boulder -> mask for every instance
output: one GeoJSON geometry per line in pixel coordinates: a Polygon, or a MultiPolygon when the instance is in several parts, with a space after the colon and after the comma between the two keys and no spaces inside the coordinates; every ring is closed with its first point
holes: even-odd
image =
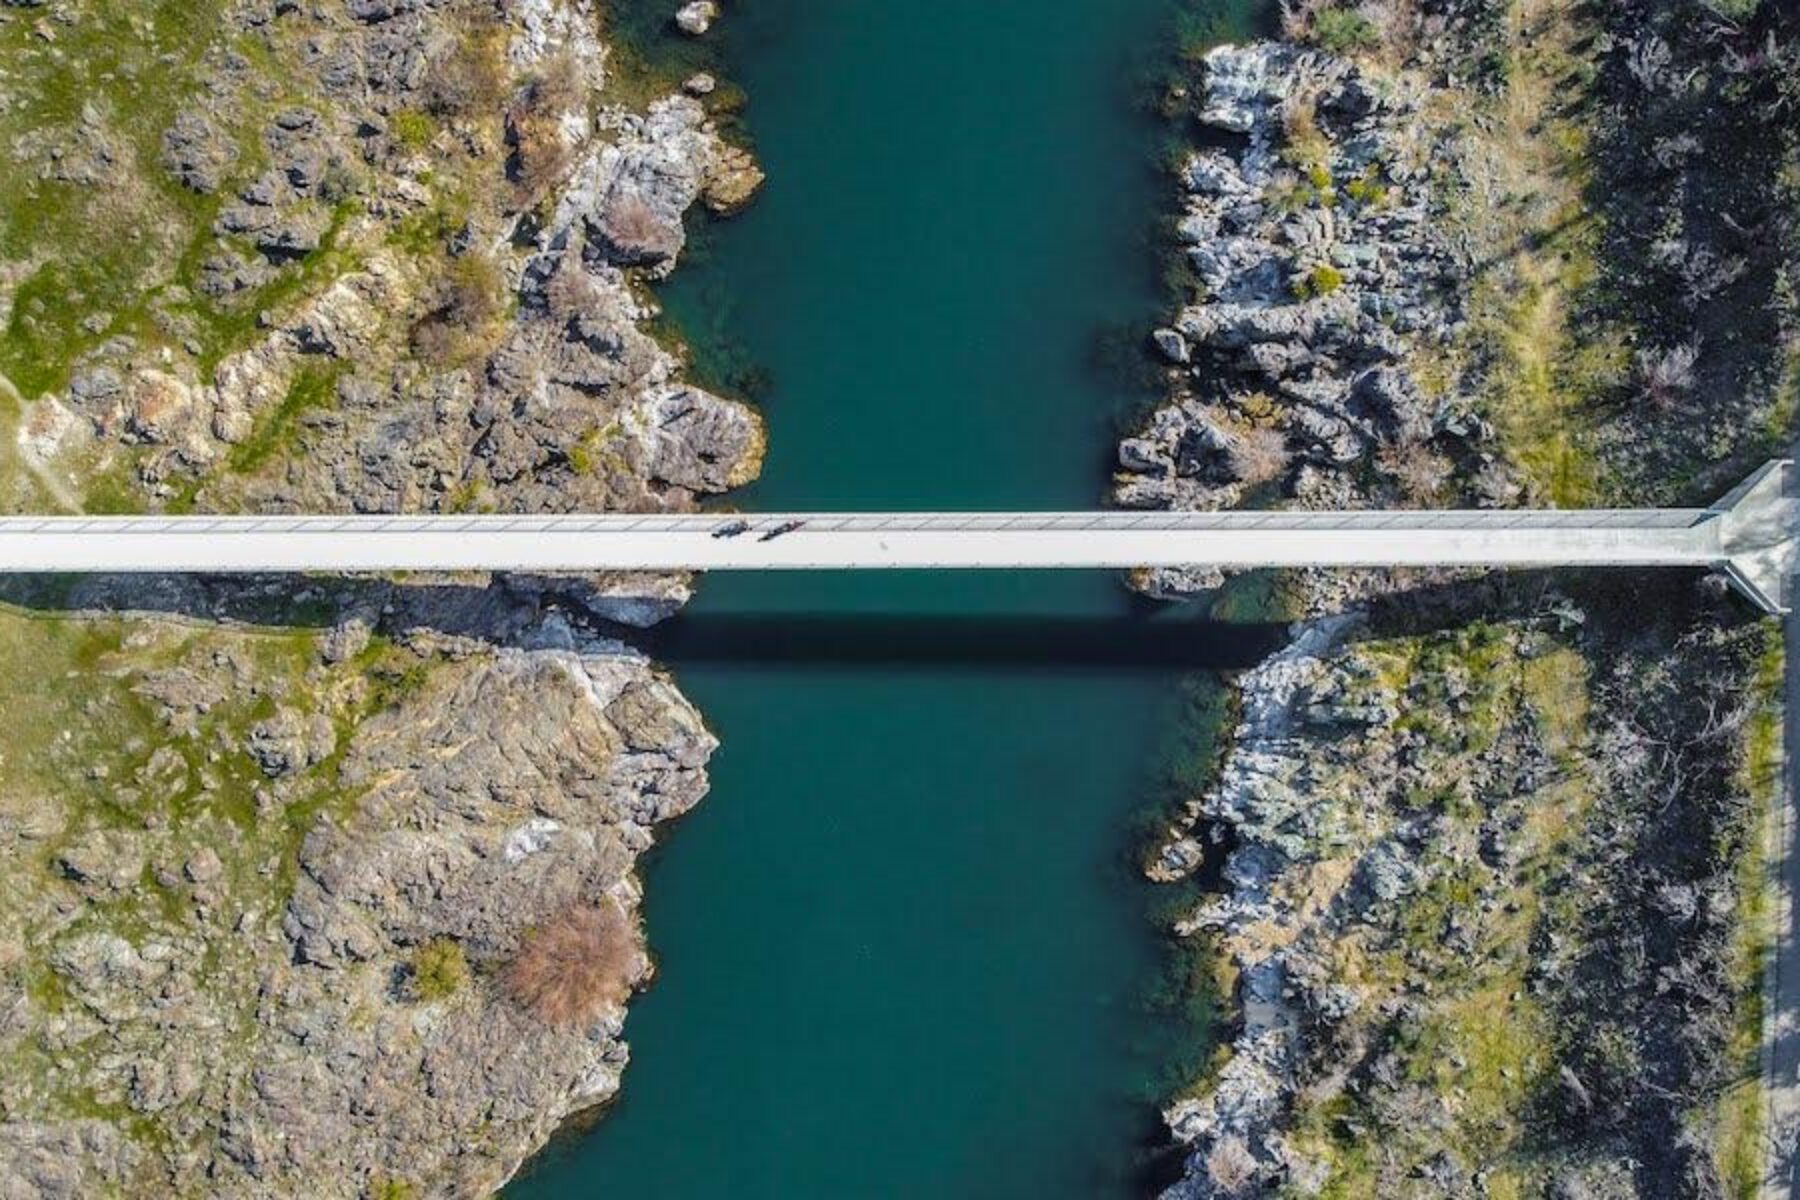
{"type": "Polygon", "coordinates": [[[677,9],[674,19],[677,27],[683,32],[691,36],[700,36],[707,32],[719,15],[719,5],[712,0],[693,0],[677,9]]]}

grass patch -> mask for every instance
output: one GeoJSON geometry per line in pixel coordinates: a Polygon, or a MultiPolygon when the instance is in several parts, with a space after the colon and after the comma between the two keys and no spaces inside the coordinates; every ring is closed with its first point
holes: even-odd
{"type": "Polygon", "coordinates": [[[1603,407],[1615,398],[1630,369],[1629,345],[1621,326],[1605,317],[1598,285],[1601,218],[1586,199],[1593,175],[1586,118],[1592,79],[1582,48],[1593,33],[1591,14],[1544,0],[1526,0],[1511,7],[1501,39],[1505,86],[1488,105],[1482,122],[1465,126],[1475,144],[1473,197],[1455,202],[1455,210],[1490,255],[1469,295],[1469,329],[1457,357],[1477,368],[1484,382],[1482,400],[1508,459],[1521,469],[1531,501],[1573,507],[1595,504],[1606,491],[1595,442],[1603,407]]]}
{"type": "Polygon", "coordinates": [[[413,998],[423,1003],[434,1003],[446,1000],[460,992],[470,979],[470,970],[462,946],[451,938],[436,938],[419,947],[412,960],[408,991],[413,998]]]}
{"type": "Polygon", "coordinates": [[[342,367],[305,370],[292,382],[284,399],[259,425],[249,438],[233,449],[228,461],[233,472],[250,473],[260,468],[276,455],[293,447],[302,419],[307,413],[328,407],[332,404],[338,379],[342,373],[342,367]]]}
{"type": "MultiPolygon", "coordinates": [[[[361,682],[365,672],[424,673],[432,664],[379,640],[350,662],[324,664],[317,630],[251,629],[41,614],[0,605],[0,677],[33,681],[8,696],[8,735],[0,749],[0,818],[33,831],[0,874],[0,910],[15,914],[22,952],[0,967],[25,995],[33,1020],[82,1012],[83,992],[56,967],[56,952],[73,938],[104,932],[138,947],[195,948],[183,967],[227,1020],[208,1053],[247,1053],[266,949],[261,934],[277,927],[296,877],[300,845],[321,815],[347,821],[361,797],[339,778],[354,728],[379,705],[380,693],[361,682]],[[281,803],[270,808],[271,778],[249,748],[252,728],[281,709],[329,721],[336,745],[280,781],[281,803]],[[84,881],[82,903],[68,916],[46,921],[46,899],[69,889],[69,860],[120,868],[106,882],[84,881]],[[196,903],[202,887],[213,892],[216,902],[196,903]]],[[[0,1047],[0,1072],[28,1082],[32,1119],[99,1115],[143,1146],[162,1146],[183,1110],[144,1115],[92,1090],[113,1044],[106,1038],[77,1039],[51,1052],[40,1039],[26,1038],[0,1047]]],[[[422,949],[421,975],[432,994],[447,994],[468,976],[457,947],[422,949]]]]}
{"type": "Polygon", "coordinates": [[[1782,640],[1771,632],[1768,647],[1758,664],[1753,691],[1759,705],[1745,727],[1742,785],[1753,800],[1750,825],[1737,855],[1736,888],[1738,901],[1731,950],[1731,987],[1736,1000],[1735,1019],[1726,1053],[1735,1081],[1720,1095],[1713,1142],[1727,1195],[1737,1200],[1754,1200],[1760,1194],[1764,1173],[1766,1099],[1761,1068],[1766,1003],[1765,976],[1775,934],[1773,881],[1771,877],[1771,840],[1778,825],[1773,818],[1781,797],[1781,701],[1785,664],[1782,640]]]}
{"type": "Polygon", "coordinates": [[[1371,20],[1356,9],[1332,8],[1317,13],[1314,18],[1311,33],[1312,40],[1321,47],[1333,53],[1344,54],[1372,48],[1380,44],[1380,34],[1371,20]]]}

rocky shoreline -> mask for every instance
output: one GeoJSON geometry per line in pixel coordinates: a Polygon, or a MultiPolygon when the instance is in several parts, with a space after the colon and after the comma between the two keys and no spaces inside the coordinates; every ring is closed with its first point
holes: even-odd
{"type": "MultiPolygon", "coordinates": [[[[650,978],[634,864],[665,823],[700,801],[715,740],[670,680],[612,634],[668,617],[689,595],[682,577],[368,583],[136,580],[9,584],[0,640],[9,678],[47,681],[22,709],[0,768],[0,856],[7,868],[0,936],[0,1194],[26,1196],[211,1192],[367,1196],[484,1195],[498,1188],[570,1115],[606,1102],[621,1084],[625,1003],[650,978]]],[[[89,55],[115,62],[71,122],[26,103],[0,108],[18,171],[8,203],[63,206],[98,232],[119,218],[108,193],[134,197],[136,222],[83,276],[47,219],[29,255],[0,262],[4,364],[22,395],[7,398],[7,506],[20,511],[680,511],[756,477],[765,435],[755,410],[684,381],[682,361],[648,332],[657,309],[644,285],[676,268],[695,206],[725,215],[749,202],[763,176],[709,108],[718,81],[701,73],[674,87],[615,54],[590,0],[363,0],[317,4],[209,0],[207,13],[149,11],[114,31],[99,0],[51,0],[0,10],[0,32],[46,97],[89,55]]],[[[697,37],[720,13],[698,3],[669,18],[697,37]]]]}
{"type": "MultiPolygon", "coordinates": [[[[1289,646],[1237,680],[1240,718],[1211,785],[1184,803],[1145,859],[1152,882],[1182,885],[1223,856],[1220,888],[1173,921],[1172,938],[1205,949],[1231,1013],[1228,1050],[1164,1112],[1186,1169],[1167,1195],[1721,1195],[1761,1179],[1756,1097],[1730,1082],[1756,1065],[1765,883],[1757,872],[1780,650],[1773,631],[1688,581],[1645,581],[1637,598],[1579,576],[1482,580],[1435,571],[1286,578],[1278,606],[1300,617],[1289,646]]],[[[1586,147],[1667,80],[1630,59],[1659,49],[1675,5],[1617,18],[1600,42],[1568,16],[1525,17],[1511,35],[1476,3],[1418,12],[1288,5],[1290,41],[1215,48],[1170,87],[1165,107],[1185,121],[1173,250],[1182,306],[1150,339],[1168,379],[1166,398],[1120,446],[1114,500],[1136,508],[1496,506],[1632,498],[1640,464],[1611,467],[1622,447],[1653,445],[1692,479],[1719,476],[1783,400],[1738,378],[1705,419],[1721,424],[1705,470],[1679,458],[1707,377],[1748,370],[1727,346],[1675,365],[1656,348],[1621,355],[1619,341],[1664,342],[1692,315],[1605,310],[1606,247],[1582,229],[1587,198],[1565,185],[1594,171],[1586,147]],[[1594,96],[1551,114],[1532,71],[1570,71],[1594,96]],[[1470,67],[1512,55],[1510,78],[1470,67]]],[[[1229,582],[1220,572],[1151,571],[1131,583],[1160,599],[1204,599],[1229,582]]],[[[1744,60],[1691,52],[1694,89],[1708,90],[1744,60]]],[[[1706,133],[1671,102],[1667,125],[1643,135],[1698,147],[1706,133]]],[[[1764,81],[1717,104],[1769,104],[1775,89],[1764,81]]],[[[1695,243],[1734,236],[1716,216],[1689,227],[1695,243]]],[[[1771,48],[1792,31],[1758,26],[1771,48]]]]}

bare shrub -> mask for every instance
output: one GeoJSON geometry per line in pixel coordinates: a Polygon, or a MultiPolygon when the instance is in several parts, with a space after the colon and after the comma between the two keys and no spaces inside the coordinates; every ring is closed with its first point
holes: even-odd
{"type": "Polygon", "coordinates": [[[1376,457],[1379,469],[1393,480],[1407,499],[1422,503],[1434,501],[1451,476],[1453,468],[1446,458],[1423,443],[1411,443],[1385,446],[1376,457]]]}
{"type": "Polygon", "coordinates": [[[564,116],[585,103],[584,83],[578,65],[566,53],[551,61],[541,74],[522,88],[507,116],[507,134],[511,149],[509,171],[520,207],[533,202],[566,176],[573,162],[572,150],[561,128],[564,116]]]}
{"type": "Polygon", "coordinates": [[[586,102],[588,92],[587,83],[576,60],[569,53],[560,53],[548,62],[537,77],[529,84],[533,107],[539,111],[561,114],[572,111],[586,102]]]}
{"type": "Polygon", "coordinates": [[[1209,1180],[1218,1192],[1228,1196],[1243,1195],[1255,1181],[1259,1173],[1257,1160],[1240,1137],[1227,1135],[1216,1142],[1206,1156],[1205,1164],[1209,1180]]]}
{"type": "Polygon", "coordinates": [[[1230,450],[1231,466],[1239,478],[1253,485],[1267,482],[1280,476],[1288,467],[1289,459],[1286,436],[1281,430],[1269,425],[1254,425],[1243,430],[1235,438],[1230,450]]]}
{"type": "Polygon", "coordinates": [[[1311,30],[1315,16],[1320,10],[1329,6],[1332,0],[1281,0],[1280,13],[1283,36],[1289,40],[1297,41],[1304,40],[1311,30]]]}
{"type": "Polygon", "coordinates": [[[671,234],[668,224],[647,201],[635,191],[627,191],[615,196],[607,206],[601,222],[601,232],[615,259],[623,265],[641,265],[662,261],[671,255],[671,234]]]}
{"type": "Polygon", "coordinates": [[[425,109],[436,116],[471,118],[499,114],[505,97],[509,72],[506,56],[506,39],[502,27],[492,14],[466,17],[447,56],[433,66],[425,91],[425,109]]]}
{"type": "Polygon", "coordinates": [[[1658,410],[1667,411],[1676,407],[1691,393],[1695,382],[1695,369],[1700,353],[1699,341],[1695,340],[1672,347],[1642,351],[1637,354],[1637,367],[1641,394],[1647,403],[1658,410]]]}
{"type": "Polygon", "coordinates": [[[506,281],[497,264],[485,254],[470,252],[452,261],[442,280],[431,313],[415,327],[412,338],[414,352],[425,361],[442,364],[473,355],[488,341],[504,312],[506,281]]]}
{"type": "Polygon", "coordinates": [[[546,289],[546,299],[551,317],[558,321],[568,321],[595,311],[602,306],[602,295],[598,283],[580,262],[577,255],[566,256],[550,280],[546,289]]]}
{"type": "Polygon", "coordinates": [[[1653,32],[1645,31],[1637,36],[1629,46],[1626,58],[1627,67],[1631,74],[1644,89],[1655,92],[1670,68],[1672,60],[1672,52],[1667,42],[1653,32]]]}
{"type": "Polygon", "coordinates": [[[506,991],[519,1006],[544,1023],[559,1026],[587,1025],[625,1002],[646,966],[634,929],[619,903],[607,897],[597,904],[579,904],[567,909],[528,935],[502,977],[506,991]]]}

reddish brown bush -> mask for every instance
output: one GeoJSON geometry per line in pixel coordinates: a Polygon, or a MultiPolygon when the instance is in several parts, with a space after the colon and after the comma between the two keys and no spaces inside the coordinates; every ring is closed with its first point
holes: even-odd
{"type": "Polygon", "coordinates": [[[538,1019],[552,1025],[573,1026],[588,1024],[624,1002],[646,967],[635,932],[624,910],[610,898],[593,905],[578,903],[531,932],[504,973],[505,988],[514,1001],[538,1019]]]}

